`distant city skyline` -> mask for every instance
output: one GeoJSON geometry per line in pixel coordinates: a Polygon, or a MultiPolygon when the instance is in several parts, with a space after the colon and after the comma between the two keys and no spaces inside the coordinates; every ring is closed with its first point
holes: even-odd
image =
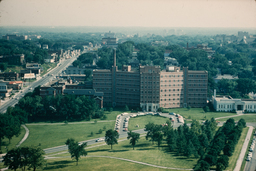
{"type": "Polygon", "coordinates": [[[0,3],[0,26],[81,26],[134,27],[237,27],[244,28],[248,27],[252,28],[256,28],[256,0],[195,0],[191,1],[185,0],[71,0],[73,1],[61,0],[2,0],[0,3]]]}

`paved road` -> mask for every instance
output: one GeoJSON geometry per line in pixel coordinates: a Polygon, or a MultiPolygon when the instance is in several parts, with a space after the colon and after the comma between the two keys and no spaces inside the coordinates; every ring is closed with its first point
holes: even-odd
{"type": "Polygon", "coordinates": [[[40,85],[43,85],[50,81],[56,76],[68,67],[77,57],[77,56],[66,60],[63,60],[61,63],[61,65],[57,66],[46,74],[41,78],[38,80],[34,82],[31,82],[30,85],[22,90],[22,93],[19,93],[15,95],[15,98],[11,99],[10,99],[4,103],[4,104],[0,106],[0,113],[2,113],[6,112],[6,111],[9,106],[13,106],[18,103],[19,99],[23,97],[26,93],[34,91],[33,90],[33,89],[40,85]]]}
{"type": "MultiPolygon", "coordinates": [[[[135,113],[130,113],[121,117],[120,124],[119,139],[126,138],[128,136],[126,131],[122,131],[124,130],[123,125],[124,119],[129,116],[135,113]]],[[[68,147],[66,145],[62,145],[62,146],[55,147],[44,149],[44,150],[46,154],[58,152],[68,150],[68,147]]],[[[98,143],[98,144],[101,142],[95,142],[97,141],[95,140],[99,138],[95,138],[95,139],[93,139],[85,141],[79,142],[80,143],[87,142],[87,145],[96,145],[98,143]]],[[[132,132],[135,132],[141,134],[145,133],[144,128],[142,129],[135,130],[132,132]]],[[[178,124],[177,119],[175,119],[175,121],[173,125],[175,127],[177,127],[182,124],[180,123],[179,122],[178,124]]],[[[171,117],[176,118],[176,117],[172,115],[166,114],[161,114],[161,115],[166,117],[169,118],[171,117]]],[[[99,137],[103,139],[106,137],[99,137]]]]}
{"type": "Polygon", "coordinates": [[[234,171],[240,171],[241,166],[244,158],[245,154],[246,153],[249,142],[253,129],[253,128],[254,127],[250,126],[248,131],[243,145],[237,161],[236,164],[236,168],[235,166],[234,171]]]}
{"type": "MultiPolygon", "coordinates": [[[[251,161],[247,161],[246,164],[245,169],[243,170],[248,171],[255,171],[256,169],[256,151],[255,153],[256,149],[256,145],[254,148],[254,152],[253,150],[251,161]]],[[[256,133],[253,134],[256,135],[256,133]]],[[[248,145],[251,146],[251,144],[248,145]]]]}

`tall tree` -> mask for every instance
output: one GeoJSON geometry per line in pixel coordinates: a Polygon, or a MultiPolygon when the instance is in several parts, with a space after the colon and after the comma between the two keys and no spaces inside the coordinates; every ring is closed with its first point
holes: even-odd
{"type": "Polygon", "coordinates": [[[28,169],[31,169],[32,167],[33,171],[35,171],[37,167],[42,168],[45,162],[45,160],[43,156],[45,153],[41,148],[37,147],[33,148],[29,148],[29,157],[28,164],[29,162],[28,169]]]}
{"type": "Polygon", "coordinates": [[[67,146],[68,144],[68,148],[70,155],[71,153],[71,158],[74,158],[76,161],[76,165],[78,165],[78,163],[80,156],[86,156],[87,154],[87,153],[84,148],[88,145],[87,144],[86,142],[80,145],[79,145],[77,141],[76,141],[72,138],[68,139],[67,140],[65,143],[67,146]]]}
{"type": "Polygon", "coordinates": [[[105,142],[109,145],[111,145],[111,151],[112,149],[112,145],[117,144],[118,144],[117,138],[118,140],[119,136],[119,135],[117,131],[110,129],[106,131],[105,138],[105,142]]]}
{"type": "Polygon", "coordinates": [[[140,134],[138,133],[137,133],[130,131],[129,133],[128,131],[128,135],[127,139],[130,139],[130,144],[132,144],[133,148],[134,151],[134,147],[140,138],[140,134]]]}

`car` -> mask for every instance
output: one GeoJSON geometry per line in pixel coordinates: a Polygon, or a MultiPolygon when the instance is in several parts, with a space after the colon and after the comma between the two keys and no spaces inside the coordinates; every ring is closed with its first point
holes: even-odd
{"type": "Polygon", "coordinates": [[[250,161],[251,159],[252,158],[248,156],[246,160],[246,161],[250,161]]]}
{"type": "Polygon", "coordinates": [[[32,86],[31,88],[28,89],[31,90],[32,90],[32,86]]]}
{"type": "Polygon", "coordinates": [[[96,139],[96,142],[100,142],[105,140],[102,138],[98,138],[100,139],[96,139]]]}
{"type": "Polygon", "coordinates": [[[14,99],[18,100],[20,98],[17,97],[14,99]]]}
{"type": "Polygon", "coordinates": [[[175,115],[177,114],[172,112],[170,113],[168,114],[170,115],[175,115]]]}

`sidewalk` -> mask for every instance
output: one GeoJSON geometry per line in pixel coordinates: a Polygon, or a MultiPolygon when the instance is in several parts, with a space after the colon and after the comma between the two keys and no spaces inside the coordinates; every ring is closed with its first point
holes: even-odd
{"type": "Polygon", "coordinates": [[[243,145],[238,159],[235,167],[234,171],[240,171],[241,166],[246,152],[247,150],[248,145],[250,140],[251,134],[252,136],[253,127],[251,126],[249,126],[249,131],[248,129],[247,135],[246,137],[243,145]]]}

